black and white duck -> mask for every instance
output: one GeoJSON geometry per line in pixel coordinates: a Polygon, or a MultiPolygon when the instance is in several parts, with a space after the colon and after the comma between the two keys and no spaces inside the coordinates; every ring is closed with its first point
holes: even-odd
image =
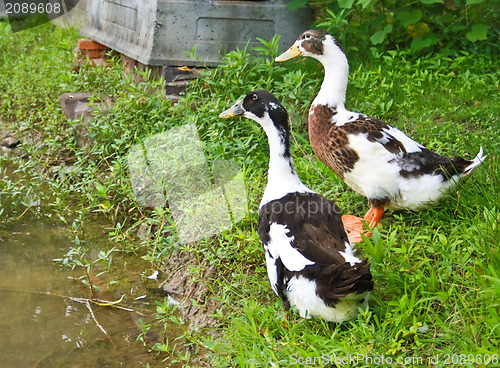
{"type": "Polygon", "coordinates": [[[341,322],[357,314],[358,308],[366,306],[369,293],[373,286],[372,277],[366,260],[362,261],[355,256],[342,222],[340,211],[336,204],[306,187],[296,173],[290,151],[290,134],[287,111],[272,94],[264,90],[258,90],[250,93],[227,110],[220,114],[220,117],[244,116],[257,122],[262,126],[268,137],[270,154],[267,186],[260,204],[258,219],[258,230],[264,250],[269,280],[273,291],[282,299],[284,308],[288,311],[290,307],[295,307],[302,318],[320,317],[330,321],[341,322]]]}
{"type": "MultiPolygon", "coordinates": [[[[313,102],[309,112],[308,121],[309,138],[313,149],[318,158],[330,168],[354,190],[368,199],[370,207],[363,220],[372,227],[378,224],[385,209],[404,210],[421,210],[435,203],[456,184],[458,180],[470,174],[484,159],[482,148],[474,159],[470,160],[459,157],[445,157],[429,150],[399,130],[376,118],[347,110],[344,105],[348,80],[348,61],[341,47],[333,36],[325,32],[317,30],[308,30],[299,36],[293,45],[284,53],[275,59],[280,62],[299,56],[312,57],[322,63],[325,75],[319,92],[313,102]]],[[[351,215],[342,217],[352,241],[361,241],[360,232],[363,232],[362,219],[351,215]]]]}

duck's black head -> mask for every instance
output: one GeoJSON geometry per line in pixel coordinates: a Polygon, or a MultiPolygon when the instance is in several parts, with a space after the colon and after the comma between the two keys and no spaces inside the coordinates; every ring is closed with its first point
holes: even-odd
{"type": "Polygon", "coordinates": [[[288,119],[288,114],[286,110],[276,98],[269,92],[265,90],[256,90],[249,93],[241,100],[237,102],[231,107],[219,115],[220,117],[225,118],[233,116],[244,116],[256,121],[264,127],[264,128],[271,123],[281,132],[289,132],[288,119]]]}
{"type": "Polygon", "coordinates": [[[256,116],[260,120],[265,119],[267,113],[275,125],[275,126],[281,130],[288,130],[288,114],[286,110],[276,98],[269,92],[265,90],[257,90],[249,93],[243,100],[242,105],[245,111],[256,116]]]}
{"type": "Polygon", "coordinates": [[[277,130],[286,147],[285,151],[288,152],[289,140],[289,133],[288,114],[286,110],[276,98],[270,92],[261,89],[253,91],[247,94],[243,99],[238,101],[228,109],[220,114],[219,117],[224,118],[235,116],[244,116],[258,122],[267,132],[270,128],[277,130]]]}

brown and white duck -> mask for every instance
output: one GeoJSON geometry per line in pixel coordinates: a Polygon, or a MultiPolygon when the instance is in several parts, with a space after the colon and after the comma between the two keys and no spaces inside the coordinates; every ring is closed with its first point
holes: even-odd
{"type": "Polygon", "coordinates": [[[260,204],[258,219],[258,231],[264,250],[269,281],[273,291],[282,299],[285,310],[295,306],[302,318],[318,317],[335,322],[341,322],[357,314],[358,308],[365,306],[373,283],[368,264],[355,256],[342,222],[339,208],[335,203],[312,191],[302,183],[295,170],[290,151],[290,134],[287,111],[272,94],[264,90],[258,90],[250,93],[244,98],[222,113],[220,117],[244,116],[257,122],[262,126],[268,137],[270,152],[267,186],[260,204]]]}
{"type": "Polygon", "coordinates": [[[358,193],[368,198],[370,208],[363,219],[348,214],[342,218],[352,241],[362,241],[360,234],[363,230],[362,219],[373,228],[379,223],[385,209],[406,210],[421,210],[435,203],[456,184],[458,180],[472,172],[484,159],[482,148],[474,159],[470,160],[459,157],[445,157],[429,150],[400,131],[379,119],[347,110],[344,105],[348,80],[348,61],[341,47],[334,37],[325,32],[317,30],[308,30],[299,36],[293,45],[284,53],[275,59],[280,62],[299,56],[312,57],[322,63],[325,75],[319,92],[312,104],[308,118],[309,139],[316,156],[358,193]]]}

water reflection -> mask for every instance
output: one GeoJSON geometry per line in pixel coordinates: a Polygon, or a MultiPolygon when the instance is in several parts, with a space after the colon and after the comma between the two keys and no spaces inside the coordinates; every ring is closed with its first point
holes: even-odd
{"type": "MultiPolygon", "coordinates": [[[[77,278],[83,274],[82,270],[73,270],[58,266],[52,261],[65,255],[72,245],[68,230],[53,219],[47,216],[31,217],[28,211],[20,220],[0,225],[0,361],[2,367],[144,367],[149,363],[152,368],[163,365],[135,339],[140,332],[137,327],[140,323],[139,319],[148,318],[133,312],[93,304],[87,305],[84,300],[73,300],[68,297],[87,298],[92,297],[88,288],[77,278]]],[[[136,300],[139,296],[146,294],[145,281],[140,273],[149,272],[147,263],[142,264],[138,257],[114,252],[112,264],[120,265],[109,273],[96,277],[95,282],[105,287],[98,297],[107,300],[117,300],[124,296],[124,300],[136,311],[150,314],[154,307],[154,301],[144,298],[136,300]],[[116,281],[109,287],[110,280],[116,281]]],[[[96,251],[110,249],[106,242],[106,236],[97,225],[94,229],[86,229],[86,243],[92,245],[96,251]]]]}

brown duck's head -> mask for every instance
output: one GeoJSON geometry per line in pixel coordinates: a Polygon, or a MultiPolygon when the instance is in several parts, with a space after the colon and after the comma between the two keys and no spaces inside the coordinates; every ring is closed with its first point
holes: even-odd
{"type": "Polygon", "coordinates": [[[275,59],[275,61],[280,62],[285,61],[300,56],[312,57],[319,60],[328,50],[333,48],[342,51],[342,49],[336,39],[326,32],[318,30],[307,30],[299,36],[293,45],[286,51],[275,59]]]}

